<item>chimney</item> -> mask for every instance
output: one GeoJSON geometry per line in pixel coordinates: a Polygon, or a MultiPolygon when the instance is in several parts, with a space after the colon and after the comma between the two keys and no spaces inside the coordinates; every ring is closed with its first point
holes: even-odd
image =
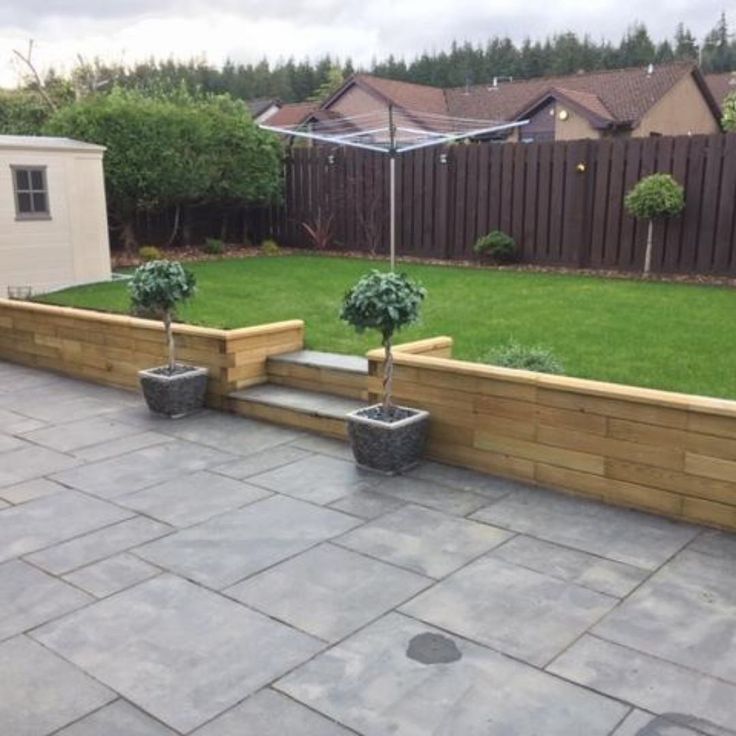
{"type": "Polygon", "coordinates": [[[647,76],[651,77],[653,75],[654,71],[654,66],[651,62],[647,67],[647,76]]]}

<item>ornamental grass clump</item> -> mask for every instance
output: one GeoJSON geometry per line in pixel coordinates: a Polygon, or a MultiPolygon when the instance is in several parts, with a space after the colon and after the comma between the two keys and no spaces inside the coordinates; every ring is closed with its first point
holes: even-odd
{"type": "Polygon", "coordinates": [[[406,275],[374,270],[364,276],[345,294],[340,314],[341,319],[351,325],[360,333],[368,329],[376,330],[381,336],[381,341],[385,351],[382,412],[384,419],[390,420],[393,414],[392,391],[393,365],[392,342],[395,333],[419,320],[421,305],[426,296],[426,290],[406,275]]]}
{"type": "Polygon", "coordinates": [[[659,173],[644,177],[629,191],[624,200],[625,207],[632,216],[648,221],[647,240],[644,263],[644,274],[650,274],[653,244],[653,225],[655,220],[674,216],[683,211],[685,205],[684,192],[683,188],[671,175],[659,173]]]}
{"type": "Polygon", "coordinates": [[[129,284],[129,289],[134,310],[153,314],[162,319],[165,331],[168,354],[167,370],[170,375],[177,371],[175,356],[175,346],[172,328],[172,321],[178,305],[193,296],[196,290],[196,282],[194,274],[185,268],[177,261],[156,260],[145,263],[137,268],[129,284]]]}
{"type": "Polygon", "coordinates": [[[483,362],[497,366],[553,374],[564,374],[564,366],[551,350],[540,346],[525,346],[514,340],[509,341],[490,350],[483,358],[483,362]]]}

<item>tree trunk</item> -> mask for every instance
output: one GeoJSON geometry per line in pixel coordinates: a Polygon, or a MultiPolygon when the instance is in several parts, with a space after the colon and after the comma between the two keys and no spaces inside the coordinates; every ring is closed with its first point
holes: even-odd
{"type": "Polygon", "coordinates": [[[138,249],[138,243],[133,222],[131,219],[126,219],[122,221],[121,234],[122,243],[125,251],[128,255],[132,255],[136,253],[138,249]]]}
{"type": "Polygon", "coordinates": [[[651,270],[651,266],[653,243],[653,220],[648,220],[647,237],[644,265],[644,274],[649,275],[651,270]]]}
{"type": "Polygon", "coordinates": [[[175,354],[175,345],[172,327],[172,318],[170,310],[166,310],[164,313],[164,322],[166,339],[168,354],[168,364],[169,372],[173,374],[176,365],[175,354]]]}
{"type": "Polygon", "coordinates": [[[178,203],[175,208],[174,221],[171,233],[166,243],[166,247],[170,247],[173,243],[179,229],[181,207],[178,203]]]}
{"type": "Polygon", "coordinates": [[[185,206],[183,211],[182,224],[181,228],[183,245],[190,246],[192,241],[192,226],[191,222],[192,220],[190,207],[185,206]]]}
{"type": "Polygon", "coordinates": [[[385,352],[384,372],[383,383],[383,409],[384,419],[389,417],[393,406],[392,401],[393,367],[393,356],[392,351],[391,338],[389,337],[384,339],[383,343],[385,352]]]}
{"type": "Polygon", "coordinates": [[[227,243],[228,232],[229,218],[229,214],[226,210],[222,217],[221,223],[220,234],[220,239],[223,243],[227,243]]]}

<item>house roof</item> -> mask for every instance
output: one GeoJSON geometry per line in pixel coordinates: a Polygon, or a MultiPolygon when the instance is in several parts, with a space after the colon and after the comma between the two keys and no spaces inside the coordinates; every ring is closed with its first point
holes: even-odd
{"type": "Polygon", "coordinates": [[[246,103],[253,118],[256,118],[273,106],[281,107],[281,103],[279,99],[275,98],[259,98],[255,99],[249,100],[246,103]]]}
{"type": "Polygon", "coordinates": [[[596,94],[554,86],[549,88],[539,96],[530,104],[516,113],[516,119],[522,119],[531,115],[552,100],[558,101],[571,107],[588,120],[594,128],[607,128],[616,122],[612,114],[596,94]]]}
{"type": "Polygon", "coordinates": [[[304,102],[300,103],[291,103],[285,104],[272,116],[268,120],[268,125],[279,126],[293,126],[298,125],[305,121],[309,116],[319,108],[319,104],[314,102],[304,102]]]}
{"type": "Polygon", "coordinates": [[[102,152],[106,150],[104,146],[62,137],[28,136],[4,135],[0,135],[0,149],[25,150],[31,149],[36,150],[44,150],[49,151],[54,150],[61,151],[102,152]]]}
{"type": "Polygon", "coordinates": [[[717,73],[705,75],[705,81],[713,96],[720,107],[725,99],[729,94],[736,93],[736,70],[731,72],[717,73]]]}
{"type": "Polygon", "coordinates": [[[610,120],[613,124],[635,126],[650,109],[679,81],[690,74],[694,77],[716,117],[718,117],[717,106],[700,73],[692,62],[677,62],[655,66],[651,71],[644,67],[610,70],[581,74],[506,82],[494,87],[486,85],[445,90],[449,114],[460,117],[483,118],[513,120],[529,110],[535,100],[558,93],[597,117],[610,120]]]}

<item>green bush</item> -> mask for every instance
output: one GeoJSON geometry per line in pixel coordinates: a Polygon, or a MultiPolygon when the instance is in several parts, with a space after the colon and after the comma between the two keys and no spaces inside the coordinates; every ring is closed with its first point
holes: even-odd
{"type": "Polygon", "coordinates": [[[144,263],[157,260],[163,260],[163,255],[160,249],[154,246],[144,246],[139,249],[138,254],[140,260],[144,263]]]}
{"type": "Polygon", "coordinates": [[[518,252],[516,244],[512,237],[503,232],[498,230],[494,230],[478,239],[474,245],[473,250],[479,256],[490,256],[495,261],[499,263],[510,263],[517,259],[518,252]]]}
{"type": "Polygon", "coordinates": [[[721,121],[723,128],[726,132],[736,132],[736,93],[731,92],[724,100],[722,104],[722,117],[721,121]]]}
{"type": "Polygon", "coordinates": [[[392,338],[397,331],[419,320],[421,305],[426,296],[426,290],[406,275],[373,270],[361,278],[345,295],[339,317],[352,326],[360,333],[370,328],[379,332],[386,355],[383,384],[384,393],[383,402],[383,415],[389,417],[392,413],[391,393],[393,369],[392,338]]]}
{"type": "Polygon", "coordinates": [[[212,255],[219,255],[223,254],[225,250],[225,246],[222,240],[215,238],[207,237],[204,244],[201,249],[207,254],[212,255]]]}
{"type": "Polygon", "coordinates": [[[168,348],[168,366],[170,372],[174,372],[176,365],[174,340],[171,325],[177,306],[194,295],[196,290],[196,282],[194,274],[186,269],[177,261],[155,260],[143,264],[136,269],[128,286],[131,298],[132,305],[135,310],[159,316],[163,320],[168,348]]]}
{"type": "Polygon", "coordinates": [[[624,200],[626,208],[630,214],[637,218],[649,220],[676,215],[682,211],[685,205],[683,188],[671,175],[659,173],[644,177],[628,192],[624,200]]]}
{"type": "Polygon", "coordinates": [[[274,256],[279,254],[281,249],[277,243],[273,239],[269,239],[262,242],[260,249],[261,254],[265,256],[274,256]]]}
{"type": "Polygon", "coordinates": [[[538,346],[525,346],[511,339],[506,343],[490,350],[482,360],[482,362],[502,367],[527,370],[543,373],[556,374],[564,374],[564,365],[549,349],[538,346]]]}

